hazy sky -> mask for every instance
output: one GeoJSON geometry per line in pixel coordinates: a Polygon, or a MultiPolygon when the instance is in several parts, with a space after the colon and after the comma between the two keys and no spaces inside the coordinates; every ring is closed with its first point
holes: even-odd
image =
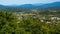
{"type": "Polygon", "coordinates": [[[25,4],[29,4],[40,3],[48,3],[55,2],[59,1],[60,3],[60,0],[0,0],[0,4],[5,5],[13,5],[17,4],[15,5],[25,4]]]}

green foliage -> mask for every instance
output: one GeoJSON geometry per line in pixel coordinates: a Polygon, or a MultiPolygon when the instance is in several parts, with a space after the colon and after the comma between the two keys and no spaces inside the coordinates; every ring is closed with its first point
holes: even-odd
{"type": "MultiPolygon", "coordinates": [[[[18,20],[17,16],[14,14],[10,12],[0,12],[0,34],[60,34],[60,22],[59,21],[54,23],[55,22],[51,23],[41,22],[39,18],[32,18],[35,16],[30,17],[26,16],[27,17],[22,17],[22,19],[18,20]],[[18,22],[19,22],[19,23],[18,24],[18,22]]],[[[45,20],[50,20],[48,18],[51,18],[49,17],[47,18],[47,16],[45,20]]]]}

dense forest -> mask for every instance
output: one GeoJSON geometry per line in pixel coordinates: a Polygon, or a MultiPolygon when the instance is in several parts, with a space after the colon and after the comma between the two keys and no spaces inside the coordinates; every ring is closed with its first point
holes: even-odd
{"type": "Polygon", "coordinates": [[[60,34],[60,10],[58,9],[51,9],[53,8],[45,9],[40,9],[42,10],[38,9],[31,9],[27,10],[29,9],[16,8],[0,8],[0,34],[60,34]]]}

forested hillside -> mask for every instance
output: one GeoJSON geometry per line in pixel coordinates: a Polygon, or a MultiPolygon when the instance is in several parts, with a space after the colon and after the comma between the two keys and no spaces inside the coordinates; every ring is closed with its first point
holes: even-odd
{"type": "MultiPolygon", "coordinates": [[[[56,15],[55,13],[54,14],[52,13],[52,14],[49,14],[50,12],[46,10],[47,12],[46,13],[43,11],[41,14],[38,14],[38,13],[32,13],[32,14],[31,13],[27,13],[27,15],[25,15],[26,13],[22,13],[22,14],[20,12],[6,12],[10,10],[7,10],[7,11],[4,10],[0,10],[0,34],[60,34],[60,17],[56,15]],[[33,15],[33,14],[35,14],[33,15]],[[53,15],[53,16],[52,16],[53,15]]],[[[13,11],[13,9],[11,9],[13,11]]],[[[20,10],[20,11],[22,11],[20,10]]],[[[60,14],[59,15],[60,15],[60,14]]]]}

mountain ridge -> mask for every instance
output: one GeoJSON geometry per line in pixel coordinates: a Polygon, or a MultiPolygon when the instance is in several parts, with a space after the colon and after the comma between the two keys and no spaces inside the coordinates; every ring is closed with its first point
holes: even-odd
{"type": "Polygon", "coordinates": [[[53,2],[53,3],[41,4],[28,4],[18,5],[14,6],[16,5],[12,6],[8,6],[0,5],[0,8],[12,7],[13,8],[45,8],[54,7],[58,7],[59,6],[60,8],[60,2],[53,2]]]}

